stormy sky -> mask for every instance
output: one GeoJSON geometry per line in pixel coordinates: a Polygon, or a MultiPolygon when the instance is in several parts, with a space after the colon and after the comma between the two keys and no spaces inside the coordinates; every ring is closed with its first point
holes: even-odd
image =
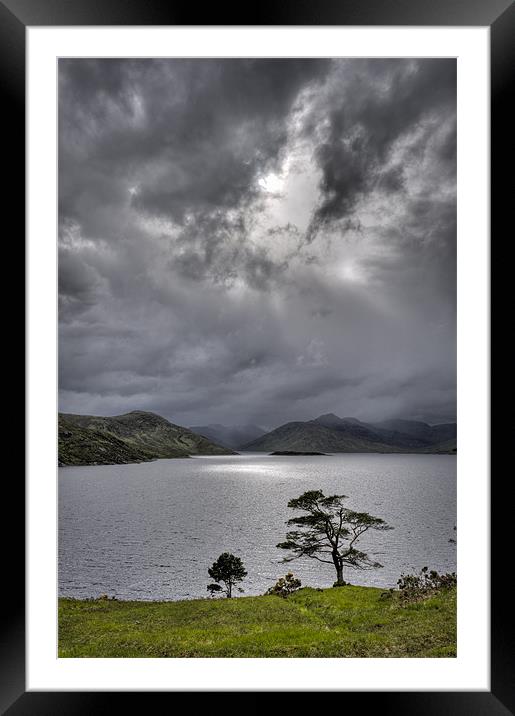
{"type": "Polygon", "coordinates": [[[67,412],[113,415],[137,409],[154,411],[181,425],[256,423],[270,429],[290,420],[307,420],[327,411],[368,420],[402,417],[442,423],[456,418],[456,62],[448,59],[205,59],[112,60],[61,59],[59,67],[59,408],[67,412]]]}

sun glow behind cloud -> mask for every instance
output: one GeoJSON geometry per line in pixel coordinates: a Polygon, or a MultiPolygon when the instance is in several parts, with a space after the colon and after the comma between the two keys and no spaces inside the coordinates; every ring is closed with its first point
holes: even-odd
{"type": "Polygon", "coordinates": [[[269,193],[276,194],[280,193],[283,188],[285,183],[285,179],[282,175],[278,175],[274,173],[270,173],[258,180],[259,185],[265,192],[269,193]]]}
{"type": "Polygon", "coordinates": [[[338,272],[340,276],[343,280],[351,283],[362,284],[366,283],[366,277],[363,271],[356,262],[351,261],[347,261],[342,264],[339,268],[338,272]]]}

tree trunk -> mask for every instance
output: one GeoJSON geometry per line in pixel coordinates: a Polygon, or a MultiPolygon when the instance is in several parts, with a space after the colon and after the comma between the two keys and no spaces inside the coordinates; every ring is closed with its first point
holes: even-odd
{"type": "Polygon", "coordinates": [[[333,561],[337,574],[337,581],[335,582],[335,586],[344,586],[345,582],[343,578],[343,564],[339,557],[337,550],[333,550],[332,557],[333,561]]]}
{"type": "Polygon", "coordinates": [[[345,582],[343,578],[343,566],[339,564],[336,568],[337,574],[337,580],[336,584],[340,586],[346,585],[345,584],[345,582]]]}
{"type": "Polygon", "coordinates": [[[227,598],[231,598],[232,596],[232,584],[229,582],[227,585],[227,598]]]}

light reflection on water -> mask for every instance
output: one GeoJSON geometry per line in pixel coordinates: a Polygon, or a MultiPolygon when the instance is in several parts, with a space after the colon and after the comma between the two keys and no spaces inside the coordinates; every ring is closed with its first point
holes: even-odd
{"type": "Polygon", "coordinates": [[[385,566],[373,571],[346,573],[352,583],[385,587],[394,586],[401,572],[414,571],[426,565],[441,572],[456,570],[456,546],[448,541],[456,523],[456,455],[393,455],[345,454],[326,456],[275,456],[248,454],[157,461],[133,465],[59,468],[59,594],[87,598],[105,593],[123,599],[177,599],[207,596],[208,568],[221,552],[230,551],[242,558],[249,574],[243,585],[246,594],[261,594],[290,568],[308,586],[329,586],[335,579],[332,567],[309,559],[282,565],[283,552],[274,546],[285,538],[285,521],[293,515],[286,502],[309,489],[321,489],[327,494],[348,494],[348,506],[386,519],[395,529],[388,533],[366,534],[359,544],[385,566]]]}

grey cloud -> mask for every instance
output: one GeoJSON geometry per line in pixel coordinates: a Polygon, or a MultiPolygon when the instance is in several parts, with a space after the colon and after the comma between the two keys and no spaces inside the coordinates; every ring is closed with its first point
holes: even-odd
{"type": "Polygon", "coordinates": [[[112,414],[135,409],[154,410],[180,424],[256,422],[268,427],[330,411],[370,419],[388,417],[450,418],[455,411],[455,209],[455,61],[390,60],[60,60],[59,148],[60,301],[59,375],[61,408],[66,411],[112,414]],[[289,165],[301,176],[315,177],[312,190],[288,181],[289,165]],[[307,236],[296,213],[299,206],[312,212],[307,236]],[[264,191],[260,178],[277,174],[278,191],[264,191]],[[288,192],[295,191],[295,201],[288,203],[288,192]]]}
{"type": "MultiPolygon", "coordinates": [[[[403,165],[392,163],[389,154],[397,140],[414,129],[428,117],[455,115],[456,61],[435,59],[408,62],[388,61],[353,61],[338,67],[334,74],[326,108],[315,107],[319,123],[325,123],[321,139],[315,150],[315,155],[322,172],[320,202],[316,208],[308,234],[309,240],[325,224],[349,216],[360,197],[376,188],[387,194],[402,192],[405,186],[403,165]],[[344,83],[344,92],[335,92],[337,83],[344,83]]],[[[448,132],[439,149],[441,161],[453,164],[455,160],[455,132],[448,132]]],[[[424,151],[424,141],[411,149],[415,156],[424,151]]]]}
{"type": "Polygon", "coordinates": [[[95,271],[90,267],[82,262],[78,256],[71,251],[61,248],[59,251],[59,292],[61,297],[83,302],[88,303],[94,300],[94,296],[95,290],[98,285],[98,277],[95,271]]]}
{"type": "Polygon", "coordinates": [[[243,232],[225,213],[234,208],[243,222],[250,203],[258,197],[257,179],[281,158],[287,142],[289,113],[299,91],[326,71],[329,63],[324,60],[253,61],[255,60],[196,60],[60,60],[60,223],[77,222],[86,236],[93,239],[122,240],[133,230],[133,217],[138,214],[169,219],[182,229],[179,241],[185,248],[175,259],[175,268],[191,278],[203,278],[206,274],[219,281],[231,280],[240,265],[249,283],[258,288],[268,286],[268,277],[281,274],[281,265],[275,265],[264,247],[254,250],[249,246],[235,250],[227,245],[243,232]]]}
{"type": "Polygon", "coordinates": [[[257,290],[264,290],[273,282],[279,280],[286,267],[285,263],[272,260],[268,250],[262,246],[253,246],[246,241],[247,231],[245,216],[241,213],[231,219],[217,210],[216,214],[200,214],[183,229],[173,243],[180,248],[174,252],[169,265],[176,272],[190,279],[200,281],[207,278],[226,285],[233,284],[238,278],[242,278],[248,286],[257,290]]]}
{"type": "Polygon", "coordinates": [[[94,169],[111,169],[110,181],[129,176],[140,188],[132,200],[137,209],[169,216],[182,223],[186,212],[234,207],[253,197],[253,182],[269,163],[276,160],[286,140],[288,113],[300,89],[325,71],[328,63],[323,60],[240,60],[96,60],[60,60],[60,119],[62,130],[61,152],[66,156],[74,139],[73,151],[81,147],[88,162],[70,193],[66,190],[68,177],[64,161],[61,185],[61,215],[82,216],[79,203],[82,185],[89,190],[99,181],[94,169]]]}

